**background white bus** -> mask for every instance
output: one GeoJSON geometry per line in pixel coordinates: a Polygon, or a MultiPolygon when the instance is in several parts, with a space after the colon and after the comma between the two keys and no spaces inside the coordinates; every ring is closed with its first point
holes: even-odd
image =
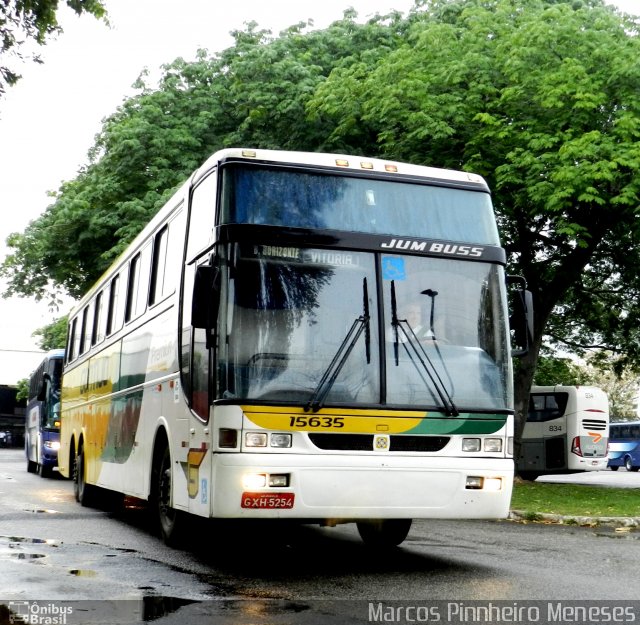
{"type": "Polygon", "coordinates": [[[531,390],[528,414],[523,434],[518,462],[518,472],[524,479],[534,479],[540,475],[602,470],[607,467],[607,452],[609,436],[609,407],[607,394],[599,388],[588,386],[534,386],[531,390]]]}
{"type": "Polygon", "coordinates": [[[74,479],[77,500],[88,505],[100,488],[148,500],[156,512],[164,540],[174,542],[187,513],[204,517],[243,519],[283,519],[326,524],[355,521],[364,541],[398,545],[406,536],[413,518],[501,518],[508,514],[513,474],[513,394],[504,251],[500,246],[489,190],[482,178],[470,174],[352,156],[230,149],[215,153],[167,203],[70,314],[67,357],[64,375],[60,470],[74,479]]]}

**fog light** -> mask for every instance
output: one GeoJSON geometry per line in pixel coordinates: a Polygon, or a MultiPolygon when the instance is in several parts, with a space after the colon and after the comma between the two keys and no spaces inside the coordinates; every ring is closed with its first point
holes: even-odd
{"type": "Polygon", "coordinates": [[[243,484],[244,488],[248,490],[265,487],[267,483],[267,474],[248,474],[243,477],[243,484]]]}
{"type": "Polygon", "coordinates": [[[270,487],[289,487],[289,474],[273,474],[269,476],[268,482],[270,487]]]}
{"type": "Polygon", "coordinates": [[[479,452],[481,448],[481,442],[479,438],[464,438],[462,441],[462,452],[479,452]]]}
{"type": "Polygon", "coordinates": [[[270,446],[276,448],[290,448],[292,445],[292,435],[283,433],[273,433],[270,438],[270,446]]]}
{"type": "Polygon", "coordinates": [[[478,490],[482,489],[483,485],[484,478],[479,476],[467,476],[465,488],[467,489],[478,490]]]}
{"type": "Polygon", "coordinates": [[[502,478],[484,478],[484,491],[491,491],[496,492],[502,490],[502,478]]]}
{"type": "Polygon", "coordinates": [[[259,432],[247,432],[245,435],[245,445],[248,447],[267,447],[267,433],[259,432]]]}
{"type": "Polygon", "coordinates": [[[498,438],[486,438],[484,441],[484,452],[502,452],[502,439],[498,438]]]}
{"type": "Polygon", "coordinates": [[[218,443],[219,447],[224,448],[233,448],[237,447],[238,439],[238,431],[233,429],[222,428],[219,430],[218,443]]]}

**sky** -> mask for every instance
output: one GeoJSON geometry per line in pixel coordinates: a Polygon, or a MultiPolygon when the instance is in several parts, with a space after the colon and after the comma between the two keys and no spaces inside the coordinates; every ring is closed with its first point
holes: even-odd
{"type": "MultiPolygon", "coordinates": [[[[179,57],[192,61],[200,47],[214,53],[234,44],[229,32],[243,28],[245,22],[254,21],[276,34],[290,25],[311,19],[315,28],[322,28],[341,18],[346,8],[353,7],[362,19],[394,9],[407,13],[414,0],[239,0],[224,4],[224,11],[216,0],[106,0],[110,27],[88,15],[78,17],[65,8],[60,10],[58,18],[65,32],[38,51],[45,64],[25,63],[18,68],[23,78],[0,99],[0,261],[7,254],[6,239],[11,232],[22,232],[30,221],[38,217],[52,201],[47,193],[57,190],[62,182],[74,179],[79,169],[88,162],[87,155],[104,118],[113,113],[126,97],[134,95],[131,86],[144,68],[156,73],[161,66],[179,57]]],[[[32,332],[68,312],[73,302],[66,300],[58,311],[51,311],[46,304],[20,298],[0,299],[0,384],[13,384],[25,377],[36,367],[41,356],[32,332]]],[[[613,3],[624,11],[640,15],[640,0],[617,0],[613,3]]]]}

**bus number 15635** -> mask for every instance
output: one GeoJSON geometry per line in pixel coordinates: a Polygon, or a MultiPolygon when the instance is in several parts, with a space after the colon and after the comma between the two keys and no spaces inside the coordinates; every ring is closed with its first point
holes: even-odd
{"type": "Polygon", "coordinates": [[[316,416],[291,416],[289,423],[290,427],[309,428],[344,428],[344,417],[316,416]]]}

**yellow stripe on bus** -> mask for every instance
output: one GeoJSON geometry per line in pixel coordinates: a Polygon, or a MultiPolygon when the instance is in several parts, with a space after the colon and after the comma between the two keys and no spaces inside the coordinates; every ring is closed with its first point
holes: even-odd
{"type": "Polygon", "coordinates": [[[244,406],[243,410],[246,417],[255,425],[265,429],[291,431],[329,431],[345,433],[401,433],[409,431],[417,427],[427,414],[423,412],[413,411],[401,412],[374,410],[350,410],[322,409],[316,413],[306,412],[301,408],[284,409],[280,407],[261,407],[244,406]]]}

